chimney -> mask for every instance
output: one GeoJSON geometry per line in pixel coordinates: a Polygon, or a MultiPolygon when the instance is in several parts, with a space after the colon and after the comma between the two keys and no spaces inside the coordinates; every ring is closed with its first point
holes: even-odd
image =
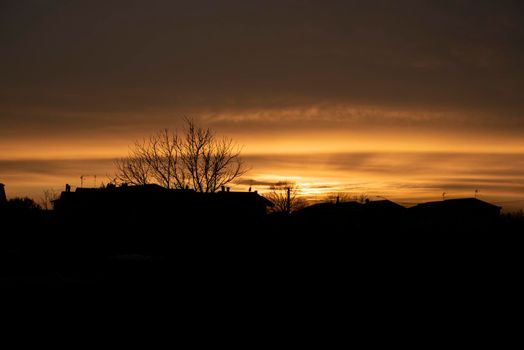
{"type": "Polygon", "coordinates": [[[65,188],[65,192],[69,193],[71,189],[71,186],[68,184],[66,184],[65,188]]]}
{"type": "Polygon", "coordinates": [[[5,185],[1,183],[0,184],[0,205],[1,205],[7,202],[7,200],[5,192],[5,185]]]}
{"type": "Polygon", "coordinates": [[[225,186],[221,186],[221,191],[224,192],[225,190],[225,186]]]}
{"type": "Polygon", "coordinates": [[[230,192],[230,187],[228,187],[226,188],[227,192],[230,192]]]}

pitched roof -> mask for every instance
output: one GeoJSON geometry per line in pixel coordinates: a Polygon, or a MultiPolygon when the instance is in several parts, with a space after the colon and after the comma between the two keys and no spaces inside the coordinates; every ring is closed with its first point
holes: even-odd
{"type": "Polygon", "coordinates": [[[382,210],[406,210],[407,208],[399,204],[392,201],[385,199],[387,200],[368,201],[365,206],[371,209],[382,210]]]}
{"type": "Polygon", "coordinates": [[[257,202],[266,206],[272,207],[275,205],[271,201],[255,192],[239,192],[221,191],[214,194],[219,198],[228,201],[244,202],[246,201],[257,202]]]}
{"type": "Polygon", "coordinates": [[[59,200],[53,202],[68,202],[73,201],[79,203],[90,204],[99,203],[107,201],[122,203],[139,201],[148,202],[162,200],[181,202],[189,201],[196,202],[204,201],[207,203],[222,203],[226,205],[237,205],[254,204],[258,205],[273,206],[272,202],[255,192],[228,192],[204,193],[196,192],[193,190],[167,189],[161,186],[154,184],[148,185],[127,186],[98,188],[78,188],[73,192],[62,192],[59,200]]]}
{"type": "Polygon", "coordinates": [[[363,209],[363,204],[353,201],[348,202],[334,203],[317,203],[306,207],[297,211],[297,214],[303,214],[312,215],[310,214],[319,215],[337,213],[350,212],[359,211],[363,209]]]}
{"type": "Polygon", "coordinates": [[[415,210],[422,209],[464,209],[481,208],[502,209],[502,207],[481,200],[477,198],[461,198],[459,199],[448,199],[441,201],[435,201],[423,203],[417,205],[411,208],[415,210]]]}

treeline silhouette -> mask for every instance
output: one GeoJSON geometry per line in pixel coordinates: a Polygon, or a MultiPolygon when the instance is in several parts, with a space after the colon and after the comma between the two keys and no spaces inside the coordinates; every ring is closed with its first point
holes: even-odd
{"type": "Polygon", "coordinates": [[[189,190],[169,190],[156,185],[108,187],[98,189],[79,188],[72,193],[69,186],[54,203],[54,210],[44,210],[29,199],[7,199],[0,203],[1,234],[0,238],[2,270],[0,280],[4,286],[40,285],[45,286],[118,286],[139,285],[156,286],[191,285],[196,286],[211,285],[215,288],[240,284],[251,286],[264,284],[264,288],[313,281],[329,284],[351,277],[367,281],[374,274],[388,276],[391,268],[423,273],[454,263],[473,260],[479,264],[487,258],[498,263],[517,256],[516,250],[521,248],[524,219],[523,213],[499,215],[500,208],[474,198],[428,203],[409,209],[387,200],[376,201],[319,203],[293,212],[266,213],[274,205],[256,192],[233,192],[226,188],[214,193],[200,193],[189,190]]]}

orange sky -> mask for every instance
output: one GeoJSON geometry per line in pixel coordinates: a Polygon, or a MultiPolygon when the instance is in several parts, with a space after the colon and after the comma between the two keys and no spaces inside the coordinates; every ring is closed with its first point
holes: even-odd
{"type": "MultiPolygon", "coordinates": [[[[333,192],[342,192],[354,194],[366,194],[372,198],[383,196],[399,201],[407,205],[422,201],[440,199],[444,191],[448,199],[474,195],[475,190],[479,190],[479,197],[498,203],[509,210],[524,208],[524,148],[521,140],[503,138],[496,135],[448,135],[426,132],[421,134],[404,132],[400,129],[394,134],[382,131],[321,130],[316,132],[303,130],[292,132],[288,130],[277,130],[270,134],[242,132],[238,130],[222,133],[235,138],[244,147],[243,156],[251,171],[233,187],[237,190],[246,190],[249,186],[264,192],[271,183],[282,180],[297,181],[303,195],[315,200],[333,192]]],[[[80,176],[85,175],[84,186],[91,187],[103,183],[114,170],[112,160],[116,157],[124,156],[135,135],[112,137],[107,136],[45,139],[36,138],[30,143],[18,144],[14,142],[1,144],[6,149],[11,149],[9,156],[0,160],[3,182],[7,184],[8,196],[30,195],[35,198],[41,197],[44,189],[52,188],[58,191],[67,183],[77,186],[81,185],[80,176]]]]}
{"type": "Polygon", "coordinates": [[[100,183],[113,170],[111,159],[125,155],[129,144],[162,128],[179,128],[185,115],[244,145],[244,156],[252,169],[238,188],[254,182],[263,190],[269,183],[285,178],[296,180],[308,197],[338,190],[388,196],[407,202],[441,198],[443,191],[452,197],[471,196],[477,187],[486,200],[503,202],[512,207],[523,207],[524,108],[524,24],[524,5],[519,1],[394,1],[248,1],[125,1],[54,1],[50,2],[5,0],[0,3],[0,180],[5,185],[9,197],[27,195],[37,198],[45,188],[61,189],[66,182],[77,186],[81,175],[90,175],[85,185],[94,185],[94,174],[100,183]]]}

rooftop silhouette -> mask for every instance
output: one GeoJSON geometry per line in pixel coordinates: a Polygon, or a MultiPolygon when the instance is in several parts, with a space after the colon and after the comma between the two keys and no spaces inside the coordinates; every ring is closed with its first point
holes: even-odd
{"type": "Polygon", "coordinates": [[[186,226],[185,221],[199,217],[204,217],[210,220],[223,220],[227,218],[243,221],[265,216],[267,208],[273,205],[270,201],[255,192],[234,192],[226,188],[214,193],[203,193],[188,189],[168,189],[155,184],[127,186],[116,186],[110,185],[103,188],[77,188],[74,192],[67,189],[61,193],[60,197],[53,201],[54,210],[60,215],[68,217],[84,218],[89,217],[91,221],[110,225],[131,222],[149,225],[156,228],[162,221],[162,217],[169,217],[179,222],[178,226],[186,226]]]}
{"type": "MultiPolygon", "coordinates": [[[[274,276],[285,279],[287,275],[280,267],[289,265],[292,261],[308,264],[313,256],[324,261],[341,258],[352,249],[350,256],[363,259],[381,252],[376,261],[396,258],[399,251],[418,250],[420,245],[433,249],[470,244],[472,237],[490,237],[498,239],[521,236],[506,234],[522,230],[523,222],[517,217],[510,220],[500,218],[500,207],[476,198],[451,199],[424,203],[408,208],[390,200],[340,201],[333,203],[318,203],[290,213],[271,214],[268,210],[273,204],[255,191],[235,192],[226,187],[215,193],[202,193],[191,190],[169,189],[154,184],[133,186],[108,186],[101,188],[77,188],[73,192],[69,184],[53,203],[54,210],[38,210],[31,201],[21,199],[8,201],[0,210],[0,219],[3,229],[1,258],[11,262],[7,277],[0,272],[0,283],[2,278],[26,281],[24,276],[42,276],[50,273],[54,276],[68,276],[52,283],[87,283],[117,285],[124,283],[166,283],[165,276],[179,265],[168,265],[176,260],[191,279],[209,275],[217,283],[222,283],[223,271],[236,271],[242,276],[251,276],[254,270],[272,266],[274,276]]],[[[230,283],[239,283],[242,279],[237,275],[230,283]]]]}

